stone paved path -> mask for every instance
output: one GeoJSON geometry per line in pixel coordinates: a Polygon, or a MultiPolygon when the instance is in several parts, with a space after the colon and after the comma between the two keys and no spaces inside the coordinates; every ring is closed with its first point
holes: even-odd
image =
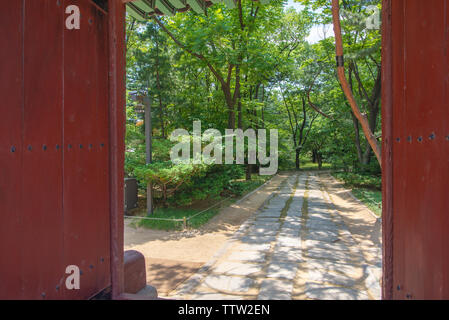
{"type": "Polygon", "coordinates": [[[332,299],[380,299],[380,287],[379,278],[381,266],[380,248],[372,246],[368,248],[371,258],[366,258],[363,252],[367,245],[362,246],[355,240],[335,206],[319,175],[310,173],[294,174],[286,179],[279,189],[253,217],[244,223],[238,231],[207,265],[173,293],[172,297],[180,299],[253,299],[268,300],[311,299],[327,300],[332,299]]]}

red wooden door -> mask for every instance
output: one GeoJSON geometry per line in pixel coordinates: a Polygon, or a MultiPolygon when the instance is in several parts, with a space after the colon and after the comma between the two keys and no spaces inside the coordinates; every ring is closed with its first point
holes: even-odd
{"type": "Polygon", "coordinates": [[[443,0],[422,1],[417,0],[384,1],[384,15],[391,14],[391,19],[384,17],[388,24],[384,25],[384,115],[384,226],[385,263],[384,292],[386,298],[405,299],[449,299],[449,93],[448,89],[449,77],[448,45],[449,39],[449,1],[443,0]]]}
{"type": "Polygon", "coordinates": [[[88,0],[55,1],[51,0],[24,0],[3,2],[0,16],[0,152],[0,298],[88,298],[110,285],[109,133],[108,88],[108,14],[88,0]],[[67,30],[65,24],[67,5],[77,5],[81,12],[81,29],[67,30]],[[68,290],[65,286],[67,265],[77,265],[81,271],[80,290],[68,290]]]}

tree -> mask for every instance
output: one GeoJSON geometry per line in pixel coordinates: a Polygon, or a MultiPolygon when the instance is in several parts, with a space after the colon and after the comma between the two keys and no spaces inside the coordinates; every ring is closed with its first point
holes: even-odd
{"type": "MultiPolygon", "coordinates": [[[[303,10],[286,9],[283,1],[275,0],[266,5],[249,0],[240,0],[233,10],[220,3],[209,7],[207,16],[191,12],[179,13],[172,17],[158,17],[142,23],[127,18],[127,44],[128,90],[149,94],[154,106],[153,125],[155,138],[155,164],[149,167],[142,163],[141,128],[134,124],[139,115],[130,101],[127,109],[129,122],[127,126],[127,174],[139,176],[141,181],[153,181],[160,196],[159,203],[190,203],[196,199],[219,194],[231,185],[231,177],[251,179],[252,165],[230,166],[239,170],[229,175],[226,169],[214,166],[203,169],[189,167],[182,168],[170,163],[168,155],[169,149],[166,137],[176,128],[192,130],[193,121],[201,120],[203,130],[214,128],[224,133],[225,129],[279,129],[279,162],[282,169],[300,168],[304,161],[314,160],[321,169],[325,162],[346,170],[358,170],[369,164],[377,168],[370,145],[342,89],[335,64],[335,39],[331,36],[315,43],[308,43],[307,38],[312,26],[329,25],[332,21],[330,1],[324,0],[299,0],[304,6],[303,10]]],[[[375,30],[365,30],[360,18],[368,16],[368,4],[379,4],[378,0],[361,1],[343,0],[342,40],[346,63],[345,75],[351,92],[372,133],[377,137],[380,132],[380,33],[375,30]]]]}
{"type": "MultiPolygon", "coordinates": [[[[369,10],[373,6],[380,8],[381,1],[377,0],[358,1],[352,0],[344,0],[342,3],[344,19],[342,25],[343,34],[339,37],[340,32],[337,32],[336,47],[334,41],[331,46],[327,45],[329,61],[334,61],[332,51],[338,49],[337,56],[345,52],[345,60],[348,67],[348,81],[343,80],[347,77],[342,67],[337,68],[335,75],[340,81],[342,90],[349,99],[349,106],[351,110],[351,116],[356,137],[354,141],[357,151],[359,162],[363,165],[369,164],[374,149],[380,165],[380,149],[377,143],[379,126],[379,110],[381,85],[380,62],[380,49],[381,39],[380,30],[367,30],[366,20],[373,13],[369,10]],[[360,124],[362,127],[364,135],[360,135],[360,124]],[[362,137],[365,142],[365,148],[362,144],[362,137]]],[[[334,29],[339,30],[337,20],[338,14],[332,15],[332,6],[330,1],[320,0],[298,0],[308,8],[316,11],[316,23],[325,24],[336,22],[334,29]]],[[[339,1],[333,1],[335,5],[339,1]]]]}
{"type": "Polygon", "coordinates": [[[165,24],[157,17],[152,18],[177,46],[200,61],[202,65],[207,67],[213,75],[217,86],[221,89],[227,108],[228,118],[227,127],[231,129],[236,128],[236,113],[237,115],[237,128],[243,128],[242,98],[243,74],[255,64],[260,63],[261,37],[257,35],[261,30],[268,31],[272,30],[276,27],[276,23],[272,21],[270,17],[282,14],[282,1],[273,1],[268,5],[262,5],[258,2],[237,0],[237,9],[229,9],[221,4],[209,9],[207,16],[201,16],[190,12],[183,15],[178,15],[171,19],[170,23],[165,24]]]}

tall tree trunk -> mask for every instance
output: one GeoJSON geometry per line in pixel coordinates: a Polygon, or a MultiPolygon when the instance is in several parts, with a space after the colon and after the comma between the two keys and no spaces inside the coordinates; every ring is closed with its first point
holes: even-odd
{"type": "MultiPolygon", "coordinates": [[[[373,108],[375,109],[372,109],[369,115],[370,128],[374,133],[377,125],[378,108],[373,108]]],[[[368,144],[363,155],[362,162],[364,165],[368,165],[370,163],[372,154],[372,150],[368,144]]]]}
{"type": "Polygon", "coordinates": [[[224,94],[225,98],[226,106],[227,106],[228,118],[227,128],[230,129],[235,129],[236,120],[235,117],[235,101],[232,97],[231,90],[227,83],[226,84],[221,86],[223,94],[224,94]]]}
{"type": "Polygon", "coordinates": [[[298,149],[296,149],[295,156],[295,167],[298,171],[300,168],[300,150],[298,149]]]}
{"type": "Polygon", "coordinates": [[[235,113],[233,104],[232,106],[230,106],[228,104],[228,126],[227,124],[228,129],[235,129],[235,113]]]}
{"type": "MultiPolygon", "coordinates": [[[[377,78],[373,87],[371,95],[369,96],[364,86],[360,77],[356,63],[352,62],[350,66],[350,78],[353,71],[358,83],[359,91],[360,96],[365,98],[367,102],[368,110],[368,117],[367,119],[369,128],[371,132],[375,133],[377,126],[377,119],[379,112],[379,105],[381,94],[381,85],[382,81],[381,76],[381,69],[379,65],[377,72],[377,78]]],[[[369,144],[365,147],[365,151],[362,156],[360,162],[365,165],[370,164],[372,154],[372,150],[369,144]]],[[[349,81],[352,81],[351,77],[349,81]]],[[[351,88],[352,91],[352,85],[351,88]]]]}
{"type": "Polygon", "coordinates": [[[265,108],[265,85],[262,85],[262,94],[261,101],[263,104],[262,103],[261,114],[261,118],[262,124],[261,128],[265,128],[265,112],[264,114],[265,108]]]}
{"type": "MultiPolygon", "coordinates": [[[[354,142],[357,150],[357,154],[358,158],[360,164],[363,164],[363,155],[360,138],[360,133],[359,122],[351,108],[350,110],[352,119],[355,133],[355,138],[354,142]]],[[[352,63],[348,69],[348,74],[349,84],[351,92],[353,92],[353,76],[352,78],[353,72],[353,66],[352,63]]],[[[348,103],[345,104],[349,107],[348,103]]]]}
{"type": "Polygon", "coordinates": [[[361,111],[355,99],[345,74],[344,61],[344,54],[342,34],[341,29],[339,0],[332,0],[332,13],[335,37],[337,62],[337,72],[340,83],[344,93],[356,117],[360,123],[365,136],[368,142],[371,146],[381,167],[382,167],[381,149],[375,136],[373,131],[370,130],[368,121],[365,116],[361,111]]]}
{"type": "Polygon", "coordinates": [[[365,152],[363,153],[362,164],[365,165],[369,165],[371,161],[371,156],[372,154],[371,149],[368,144],[368,146],[365,148],[365,152]]]}
{"type": "Polygon", "coordinates": [[[242,107],[242,105],[240,97],[238,97],[237,110],[238,115],[237,116],[238,120],[237,127],[240,129],[244,128],[243,127],[242,107]]]}
{"type": "Polygon", "coordinates": [[[252,166],[251,164],[247,164],[246,167],[246,181],[250,181],[251,180],[252,166]]]}
{"type": "MultiPolygon", "coordinates": [[[[362,151],[360,138],[359,123],[352,111],[351,110],[352,121],[353,119],[353,124],[355,132],[355,147],[356,145],[358,159],[360,163],[363,163],[363,155],[362,151]]],[[[368,148],[370,148],[369,144],[368,143],[368,148]]]]}
{"type": "Polygon", "coordinates": [[[318,169],[321,170],[322,168],[322,155],[318,153],[318,158],[317,156],[318,164],[318,169]]]}
{"type": "Polygon", "coordinates": [[[163,199],[163,207],[166,208],[168,207],[167,200],[167,187],[164,183],[164,185],[162,185],[163,199]]]}
{"type": "MultiPolygon", "coordinates": [[[[376,132],[378,114],[379,114],[379,103],[377,99],[376,98],[375,104],[370,106],[370,112],[368,116],[369,125],[372,132],[376,132]]],[[[363,155],[362,162],[364,165],[368,165],[371,162],[372,150],[368,144],[363,155]]]]}
{"type": "Polygon", "coordinates": [[[243,129],[243,120],[242,115],[243,117],[242,110],[241,98],[240,85],[241,80],[240,77],[240,68],[241,58],[239,58],[239,63],[236,67],[236,77],[235,81],[236,81],[235,85],[234,98],[233,100],[237,102],[237,125],[239,129],[243,129]]]}
{"type": "Polygon", "coordinates": [[[164,115],[164,109],[162,100],[162,96],[160,80],[159,72],[159,68],[158,67],[156,71],[157,75],[157,83],[159,94],[159,109],[160,119],[161,131],[161,135],[164,139],[165,138],[165,134],[164,115]]]}
{"type": "Polygon", "coordinates": [[[159,44],[158,35],[159,29],[157,29],[156,40],[156,76],[158,93],[159,101],[160,125],[161,123],[161,135],[164,139],[165,137],[164,118],[164,114],[162,98],[162,92],[160,78],[159,67],[160,69],[159,52],[159,44]]]}

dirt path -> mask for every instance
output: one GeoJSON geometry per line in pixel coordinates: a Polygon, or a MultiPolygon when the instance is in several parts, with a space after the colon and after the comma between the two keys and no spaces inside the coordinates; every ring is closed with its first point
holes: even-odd
{"type": "Polygon", "coordinates": [[[125,250],[131,249],[140,251],[146,257],[147,271],[147,282],[157,288],[160,296],[166,296],[180,284],[197,272],[204,264],[210,260],[247,219],[251,217],[278,188],[282,181],[287,178],[289,174],[278,174],[256,192],[248,196],[241,201],[223,209],[203,227],[194,231],[175,231],[171,232],[132,227],[129,220],[125,220],[125,250]]]}
{"type": "Polygon", "coordinates": [[[241,201],[224,209],[199,231],[167,232],[125,227],[125,249],[134,249],[143,253],[147,261],[147,282],[157,288],[160,296],[181,299],[380,299],[381,251],[380,220],[327,173],[305,172],[292,172],[277,175],[267,184],[241,201]]]}
{"type": "Polygon", "coordinates": [[[292,173],[281,185],[278,192],[255,214],[248,218],[215,256],[193,276],[170,295],[176,299],[209,300],[245,299],[272,300],[307,299],[330,300],[342,300],[355,299],[359,300],[380,299],[380,287],[381,257],[376,218],[361,204],[350,197],[345,197],[345,190],[327,174],[320,174],[314,172],[292,173]]]}

